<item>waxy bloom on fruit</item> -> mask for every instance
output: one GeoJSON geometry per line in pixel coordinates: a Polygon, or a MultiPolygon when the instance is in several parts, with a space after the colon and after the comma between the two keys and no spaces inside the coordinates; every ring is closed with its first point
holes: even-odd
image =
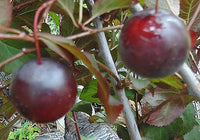
{"type": "Polygon", "coordinates": [[[61,117],[71,109],[75,102],[76,97],[77,93],[77,86],[75,80],[71,71],[69,67],[57,61],[46,58],[42,58],[42,64],[38,66],[37,60],[32,60],[22,66],[17,72],[12,82],[10,90],[11,94],[11,99],[17,109],[23,116],[31,121],[36,122],[40,122],[42,123],[55,121],[61,117]]]}
{"type": "Polygon", "coordinates": [[[122,29],[119,42],[119,51],[121,58],[127,66],[134,72],[139,75],[143,77],[152,78],[158,78],[168,76],[172,74],[177,71],[187,58],[188,52],[190,48],[190,35],[186,28],[185,24],[177,17],[168,11],[166,10],[159,9],[157,13],[155,13],[155,9],[146,10],[139,12],[135,13],[127,22],[122,29]]]}

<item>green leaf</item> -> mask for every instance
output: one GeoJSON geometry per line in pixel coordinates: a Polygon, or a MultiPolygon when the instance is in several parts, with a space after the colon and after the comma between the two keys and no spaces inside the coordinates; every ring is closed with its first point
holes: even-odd
{"type": "Polygon", "coordinates": [[[5,116],[3,117],[8,117],[8,118],[12,116],[15,111],[15,109],[11,101],[9,101],[7,102],[1,106],[0,107],[0,115],[5,116]]]}
{"type": "MultiPolygon", "coordinates": [[[[36,10],[38,9],[38,7],[42,5],[43,1],[37,0],[39,1],[36,1],[31,4],[23,6],[18,9],[19,8],[14,9],[13,14],[14,12],[12,22],[12,28],[23,30],[24,30],[23,26],[25,26],[31,30],[33,29],[33,22],[36,10]]],[[[20,4],[22,4],[26,1],[22,2],[22,0],[20,4]]]]}
{"type": "Polygon", "coordinates": [[[200,119],[199,118],[195,118],[196,123],[199,125],[200,125],[200,119]]]}
{"type": "Polygon", "coordinates": [[[73,64],[74,60],[74,59],[71,53],[70,53],[66,50],[60,47],[54,43],[52,43],[52,42],[47,40],[43,40],[43,41],[47,46],[47,47],[59,55],[64,59],[70,64],[73,64]]]}
{"type": "MultiPolygon", "coordinates": [[[[3,100],[3,102],[0,106],[0,116],[7,118],[10,118],[16,110],[10,100],[9,100],[7,95],[4,95],[6,94],[2,91],[0,91],[0,96],[3,100]]],[[[2,81],[1,85],[3,83],[4,84],[2,81]]]]}
{"type": "Polygon", "coordinates": [[[42,32],[51,33],[51,30],[48,24],[46,23],[42,23],[42,29],[41,30],[42,32]]]}
{"type": "Polygon", "coordinates": [[[117,9],[130,7],[131,5],[132,0],[97,0],[94,5],[92,11],[92,18],[93,18],[97,17],[107,12],[117,9]]]}
{"type": "Polygon", "coordinates": [[[182,119],[179,118],[177,119],[169,125],[168,126],[160,127],[153,126],[146,124],[144,124],[140,125],[141,131],[146,138],[148,140],[148,139],[153,140],[173,140],[176,135],[177,132],[178,134],[178,131],[181,131],[182,125],[182,119]]]}
{"type": "Polygon", "coordinates": [[[73,14],[74,8],[74,0],[58,0],[58,2],[66,12],[70,12],[67,14],[73,14]]]}
{"type": "Polygon", "coordinates": [[[188,104],[184,113],[180,117],[183,121],[183,129],[181,131],[177,131],[179,132],[179,135],[177,136],[182,136],[184,134],[188,132],[192,129],[196,122],[195,121],[195,112],[194,108],[193,103],[189,103],[191,104],[188,104]]]}
{"type": "Polygon", "coordinates": [[[80,30],[74,26],[72,21],[68,15],[64,15],[66,16],[63,16],[60,27],[60,34],[63,36],[67,36],[71,35],[78,30],[80,30]]]}
{"type": "Polygon", "coordinates": [[[30,126],[30,122],[26,122],[22,124],[23,128],[28,128],[30,126]]]}
{"type": "Polygon", "coordinates": [[[93,115],[89,117],[88,121],[91,123],[95,123],[96,121],[96,123],[103,120],[104,123],[104,118],[97,115],[93,115]]]}
{"type": "Polygon", "coordinates": [[[1,122],[0,125],[0,129],[3,129],[5,126],[3,122],[1,122]]]}
{"type": "Polygon", "coordinates": [[[0,130],[0,136],[1,140],[6,140],[8,138],[10,131],[10,130],[15,123],[22,117],[20,115],[18,116],[8,124],[5,128],[1,129],[0,130]]]}
{"type": "Polygon", "coordinates": [[[33,128],[32,126],[32,130],[35,131],[39,131],[39,127],[34,126],[33,128]]]}
{"type": "Polygon", "coordinates": [[[81,140],[96,140],[97,139],[96,136],[88,136],[86,137],[81,135],[81,140]]]}
{"type": "Polygon", "coordinates": [[[95,51],[98,47],[98,44],[96,40],[96,36],[95,35],[91,35],[89,36],[83,37],[79,39],[76,43],[77,47],[78,47],[87,51],[89,51],[93,49],[94,50],[95,48],[95,51]]]}
{"type": "Polygon", "coordinates": [[[185,135],[184,136],[184,140],[199,140],[200,136],[200,126],[198,125],[199,126],[194,126],[192,130],[188,133],[185,135]]]}
{"type": "Polygon", "coordinates": [[[141,127],[140,127],[143,134],[143,135],[151,140],[170,140],[170,138],[173,139],[173,137],[171,133],[169,133],[169,130],[164,127],[160,127],[152,126],[146,124],[142,124],[141,127]]]}
{"type": "Polygon", "coordinates": [[[139,0],[140,3],[143,7],[145,4],[145,0],[139,0]]]}
{"type": "Polygon", "coordinates": [[[74,11],[74,6],[75,8],[74,1],[75,0],[59,0],[57,1],[60,6],[58,7],[62,8],[65,12],[66,10],[66,12],[72,20],[75,25],[76,23],[74,22],[76,22],[73,15],[74,11]]]}
{"type": "Polygon", "coordinates": [[[136,91],[133,89],[131,89],[125,88],[125,91],[127,98],[131,100],[135,100],[135,95],[137,91],[136,91]]]}
{"type": "Polygon", "coordinates": [[[97,80],[93,80],[89,82],[89,84],[84,87],[80,95],[80,99],[86,101],[92,102],[99,103],[101,102],[98,97],[97,92],[97,80]]]}
{"type": "Polygon", "coordinates": [[[52,19],[57,27],[58,25],[59,27],[60,22],[60,18],[59,17],[56,13],[49,11],[49,14],[52,19]]]}
{"type": "Polygon", "coordinates": [[[84,112],[90,115],[91,117],[92,113],[92,110],[91,103],[86,101],[81,101],[77,103],[73,106],[72,111],[74,111],[78,112],[79,111],[84,112]]]}
{"type": "MultiPolygon", "coordinates": [[[[187,107],[184,113],[178,118],[169,125],[162,127],[151,126],[146,124],[142,124],[141,126],[141,130],[145,137],[150,138],[150,140],[169,140],[174,139],[174,136],[178,136],[181,137],[186,133],[190,132],[191,128],[192,129],[195,122],[194,121],[194,112],[193,105],[191,102],[187,107]]],[[[191,140],[193,140],[192,138],[191,140]]]]}
{"type": "Polygon", "coordinates": [[[109,123],[113,123],[117,118],[123,109],[123,104],[121,104],[121,102],[109,94],[107,94],[107,98],[104,94],[104,90],[108,91],[106,92],[109,93],[109,85],[107,84],[102,88],[99,82],[98,84],[98,95],[101,100],[101,101],[104,105],[107,116],[107,119],[109,123]]]}
{"type": "Polygon", "coordinates": [[[76,75],[75,75],[77,83],[80,85],[86,86],[84,85],[86,85],[93,79],[93,75],[91,73],[87,68],[88,67],[84,67],[86,66],[79,64],[81,65],[77,65],[76,68],[77,72],[78,71],[76,75]]]}
{"type": "Polygon", "coordinates": [[[179,89],[179,90],[184,88],[184,86],[181,80],[180,81],[180,77],[179,79],[176,75],[171,75],[173,76],[170,76],[158,79],[152,79],[150,80],[154,83],[163,83],[168,85],[177,89],[179,89]]]}
{"type": "MultiPolygon", "coordinates": [[[[28,48],[32,46],[32,45],[34,45],[29,42],[20,41],[12,40],[3,40],[5,41],[1,41],[0,44],[1,51],[0,56],[0,61],[2,62],[7,59],[9,59],[9,58],[14,56],[15,55],[20,52],[22,52],[22,48],[28,48]]],[[[32,54],[28,54],[24,56],[13,61],[9,63],[3,67],[3,70],[8,73],[14,73],[26,62],[36,57],[36,55],[32,54]]]]}
{"type": "Polygon", "coordinates": [[[15,136],[14,132],[10,131],[12,132],[9,133],[8,140],[16,138],[15,137],[15,136]]]}
{"type": "Polygon", "coordinates": [[[11,23],[12,15],[12,8],[11,4],[9,0],[1,0],[0,3],[0,26],[9,27],[11,23]]]}
{"type": "Polygon", "coordinates": [[[123,140],[127,140],[130,139],[129,134],[127,130],[128,129],[123,126],[119,124],[117,126],[117,133],[119,137],[123,140]]]}

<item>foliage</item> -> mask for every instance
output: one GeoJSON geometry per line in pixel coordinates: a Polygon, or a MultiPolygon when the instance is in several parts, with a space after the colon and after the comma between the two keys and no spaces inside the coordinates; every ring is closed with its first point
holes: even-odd
{"type": "Polygon", "coordinates": [[[142,124],[141,127],[141,128],[143,131],[144,136],[151,139],[155,140],[168,139],[172,139],[176,137],[185,137],[185,134],[191,130],[195,126],[199,126],[196,122],[194,117],[195,113],[193,109],[193,105],[191,104],[189,104],[186,109],[184,113],[178,118],[174,120],[171,124],[163,127],[157,127],[146,124],[142,124]],[[189,124],[184,124],[187,123],[189,124]]]}
{"type": "Polygon", "coordinates": [[[39,135],[38,130],[39,132],[39,128],[35,126],[31,126],[30,122],[26,122],[22,124],[22,128],[18,129],[14,131],[11,131],[9,134],[8,140],[18,139],[19,140],[27,139],[30,140],[34,139],[35,137],[39,135]]]}
{"type": "MultiPolygon", "coordinates": [[[[92,109],[91,104],[97,103],[104,107],[103,112],[101,109],[95,112],[102,114],[105,118],[103,123],[112,123],[117,132],[122,139],[128,139],[128,133],[122,112],[123,106],[116,97],[115,90],[119,88],[124,88],[132,110],[136,117],[141,136],[145,139],[157,140],[166,139],[173,139],[177,138],[186,140],[198,138],[199,125],[198,120],[194,118],[195,114],[192,103],[194,98],[190,96],[185,83],[180,75],[176,73],[168,77],[157,79],[146,79],[138,76],[127,68],[121,60],[118,53],[118,41],[121,27],[133,13],[131,9],[131,0],[96,0],[92,9],[88,6],[87,0],[83,2],[76,0],[58,0],[51,5],[50,11],[42,11],[48,12],[48,16],[43,17],[43,13],[40,13],[40,18],[44,18],[43,23],[37,35],[39,42],[42,57],[51,57],[69,64],[72,69],[78,85],[83,86],[83,89],[79,89],[79,97],[81,101],[73,106],[73,111],[83,111],[92,116],[92,109]],[[120,79],[117,79],[104,61],[100,52],[98,39],[95,34],[104,30],[113,60],[119,74],[120,79]],[[91,22],[99,15],[103,25],[102,29],[95,29],[95,25],[91,22]],[[118,88],[111,82],[114,77],[117,80],[118,88]]],[[[4,120],[8,120],[12,115],[16,111],[9,99],[9,96],[2,90],[10,85],[11,81],[5,82],[4,78],[11,73],[15,73],[17,69],[26,62],[37,57],[34,49],[35,45],[33,33],[35,33],[34,26],[34,19],[36,12],[47,0],[42,1],[40,0],[31,1],[21,0],[0,0],[0,68],[5,74],[0,82],[2,86],[0,93],[0,98],[4,99],[0,106],[0,114],[4,120]]],[[[186,0],[168,0],[160,3],[160,7],[169,10],[182,19],[189,26],[191,21],[194,21],[190,28],[193,32],[192,39],[193,48],[191,51],[187,61],[193,71],[199,76],[198,66],[200,58],[200,51],[199,47],[200,43],[200,14],[193,20],[192,19],[195,12],[200,4],[199,0],[194,0],[190,1],[186,0]]],[[[10,136],[30,138],[38,134],[36,128],[25,123],[22,129],[10,133],[10,136]]],[[[0,127],[0,139],[5,138],[14,122],[9,122],[5,125],[1,120],[0,127]]],[[[154,8],[157,0],[139,0],[141,4],[144,8],[154,8]]],[[[93,119],[98,118],[94,115],[93,119]]]]}

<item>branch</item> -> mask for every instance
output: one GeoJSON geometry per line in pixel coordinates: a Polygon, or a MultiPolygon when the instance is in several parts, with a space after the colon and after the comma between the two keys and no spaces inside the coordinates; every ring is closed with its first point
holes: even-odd
{"type": "Polygon", "coordinates": [[[52,6],[57,0],[49,0],[51,1],[47,1],[47,2],[42,4],[41,7],[38,8],[40,8],[44,10],[44,11],[37,25],[37,29],[40,30],[41,30],[42,26],[42,24],[45,18],[47,17],[48,13],[50,10],[52,6]]]}
{"type": "Polygon", "coordinates": [[[81,24],[82,23],[83,15],[83,0],[80,0],[79,5],[79,17],[78,24],[81,24]]]}
{"type": "Polygon", "coordinates": [[[11,32],[16,34],[20,34],[23,33],[19,30],[15,29],[2,26],[0,26],[0,30],[6,32],[11,32]]]}
{"type": "Polygon", "coordinates": [[[168,7],[171,12],[175,15],[177,15],[173,9],[171,4],[170,4],[169,0],[166,0],[167,4],[168,7]]]}
{"type": "MultiPolygon", "coordinates": [[[[127,97],[126,97],[124,89],[116,89],[116,95],[117,95],[119,100],[123,103],[124,107],[124,109],[123,109],[126,121],[127,126],[129,133],[130,136],[132,140],[141,140],[141,137],[138,129],[137,126],[134,115],[129,105],[129,103],[127,97]]],[[[116,69],[115,65],[110,52],[107,42],[104,32],[100,32],[96,34],[99,42],[100,51],[103,58],[106,64],[115,75],[119,77],[119,76],[116,69]]],[[[102,23],[99,17],[97,17],[93,22],[96,28],[102,28],[102,23]]],[[[92,0],[87,0],[87,3],[88,7],[92,7],[94,5],[94,1],[92,0]]],[[[115,87],[117,86],[117,82],[113,77],[111,78],[113,85],[113,87],[115,87]]]]}
{"type": "Polygon", "coordinates": [[[33,38],[29,36],[24,33],[19,35],[11,34],[6,34],[0,33],[0,39],[9,39],[18,40],[22,40],[32,42],[34,42],[34,38],[33,38]]]}
{"type": "Polygon", "coordinates": [[[1,63],[0,64],[0,69],[1,71],[2,67],[11,62],[25,55],[26,54],[31,53],[37,50],[35,48],[31,48],[29,49],[23,48],[22,51],[23,52],[21,52],[6,60],[1,63]]]}
{"type": "Polygon", "coordinates": [[[200,101],[200,84],[198,80],[196,79],[195,75],[190,68],[185,62],[181,68],[180,67],[179,73],[182,77],[185,82],[187,83],[187,87],[190,95],[194,97],[196,97],[197,100],[200,101]]]}
{"type": "Polygon", "coordinates": [[[124,26],[122,25],[118,25],[116,26],[108,27],[97,29],[91,29],[88,31],[73,35],[66,37],[66,39],[71,40],[79,39],[80,38],[90,35],[101,32],[110,30],[119,29],[120,29],[124,26]]]}
{"type": "Polygon", "coordinates": [[[26,33],[16,29],[4,27],[2,26],[0,26],[0,39],[12,39],[19,40],[23,40],[31,42],[34,42],[34,38],[33,38],[30,36],[26,34],[26,33]],[[15,34],[11,34],[1,33],[3,32],[10,32],[15,34]]]}

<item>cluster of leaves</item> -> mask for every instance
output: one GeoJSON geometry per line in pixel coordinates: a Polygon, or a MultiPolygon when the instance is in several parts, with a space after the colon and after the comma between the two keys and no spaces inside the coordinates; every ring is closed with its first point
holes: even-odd
{"type": "MultiPolygon", "coordinates": [[[[128,70],[124,64],[120,59],[117,48],[120,30],[117,26],[123,24],[131,14],[130,8],[132,0],[96,0],[91,12],[86,3],[82,4],[82,10],[80,10],[80,2],[76,0],[58,0],[52,6],[47,19],[42,25],[41,32],[37,34],[41,47],[42,57],[51,57],[69,63],[72,67],[74,73],[78,84],[85,88],[79,90],[79,95],[81,102],[77,103],[73,108],[74,111],[83,111],[91,115],[92,111],[91,103],[96,103],[105,105],[103,110],[97,111],[103,114],[107,114],[105,121],[114,122],[114,127],[121,138],[128,139],[128,133],[126,129],[126,124],[123,118],[123,114],[115,121],[122,110],[123,105],[116,100],[115,89],[110,81],[112,77],[111,71],[105,66],[102,58],[99,52],[98,44],[98,40],[95,34],[89,31],[94,31],[94,25],[90,22],[95,18],[100,16],[104,27],[111,27],[116,26],[115,30],[107,30],[105,32],[113,59],[120,77],[121,82],[125,87],[126,94],[129,100],[132,105],[132,109],[135,114],[141,134],[146,139],[156,140],[165,139],[193,139],[194,135],[198,139],[199,120],[194,118],[195,114],[192,103],[194,99],[188,95],[185,84],[181,77],[177,74],[161,79],[142,79],[128,70]],[[81,34],[83,33],[88,34],[88,36],[81,34]]],[[[0,67],[7,75],[15,72],[26,62],[36,57],[36,52],[28,53],[19,58],[18,56],[11,62],[2,67],[2,64],[11,58],[23,52],[21,48],[31,49],[35,47],[32,34],[34,31],[34,17],[37,10],[43,3],[47,1],[33,0],[28,1],[24,0],[12,0],[12,4],[7,0],[1,0],[0,5],[0,26],[8,28],[0,28],[0,37],[5,38],[0,41],[0,67]]],[[[191,19],[199,4],[199,0],[194,0],[190,2],[187,0],[178,0],[175,2],[172,0],[168,0],[169,3],[161,2],[160,6],[171,11],[184,20],[187,25],[189,24],[191,19]]],[[[195,20],[191,27],[193,45],[188,62],[195,73],[199,72],[197,67],[200,57],[200,53],[199,49],[200,41],[200,14],[195,20]]],[[[15,110],[8,98],[3,92],[2,87],[0,95],[4,100],[0,107],[0,114],[4,119],[8,119],[15,111],[15,110]]],[[[8,124],[0,124],[0,137],[5,138],[16,119],[8,124]]],[[[155,8],[155,0],[140,0],[142,7],[155,8]]],[[[91,122],[103,117],[92,116],[91,122]]],[[[3,83],[4,88],[8,86],[10,82],[3,83]]]]}
{"type": "Polygon", "coordinates": [[[21,140],[25,139],[30,140],[34,139],[35,137],[39,135],[39,128],[35,126],[31,126],[30,122],[26,122],[22,124],[22,128],[15,130],[10,132],[9,135],[8,140],[12,140],[16,139],[21,140]]]}

